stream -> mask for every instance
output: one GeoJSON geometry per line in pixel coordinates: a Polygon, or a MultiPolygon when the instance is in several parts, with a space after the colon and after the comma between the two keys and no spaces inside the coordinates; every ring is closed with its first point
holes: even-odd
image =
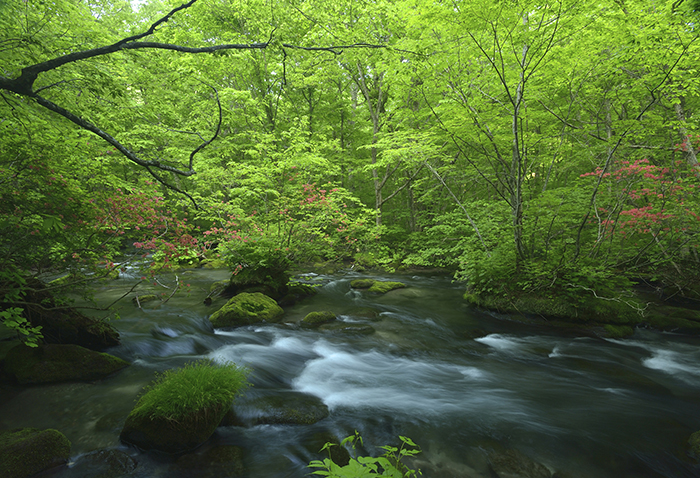
{"type": "MultiPolygon", "coordinates": [[[[122,445],[117,436],[141,389],[159,372],[205,357],[218,362],[232,361],[250,368],[252,386],[240,400],[242,413],[254,413],[254,397],[297,391],[317,397],[330,409],[330,416],[312,425],[222,426],[196,454],[202,455],[215,446],[234,445],[241,448],[245,477],[306,477],[308,461],[321,458],[314,437],[331,435],[340,439],[359,431],[368,453],[379,454],[381,445],[398,445],[398,435],[411,437],[423,450],[410,464],[421,469],[426,477],[491,478],[487,455],[490,450],[516,450],[556,472],[557,478],[700,477],[700,466],[685,455],[687,437],[700,429],[700,338],[639,329],[631,339],[613,340],[581,336],[569,331],[521,324],[503,315],[473,309],[462,300],[463,287],[443,275],[369,275],[352,272],[304,276],[305,281],[318,285],[318,294],[285,309],[284,322],[297,322],[311,311],[332,310],[342,321],[369,324],[377,331],[371,336],[306,329],[283,323],[213,331],[207,317],[227,300],[220,298],[208,307],[202,303],[212,282],[227,278],[227,271],[198,269],[180,273],[180,280],[192,286],[190,294],[179,294],[158,308],[148,303],[140,310],[128,300],[121,302],[120,318],[111,322],[121,332],[122,344],[107,351],[133,364],[103,381],[34,386],[0,397],[0,427],[58,428],[72,442],[72,462],[50,476],[73,478],[100,475],[82,458],[99,449],[119,450],[133,458],[137,464],[128,477],[223,476],[219,464],[203,460],[193,471],[178,460],[122,445]],[[350,280],[366,277],[403,282],[409,287],[380,295],[350,289],[350,280]]],[[[107,284],[97,294],[98,303],[107,303],[126,292],[135,282],[127,277],[107,284]]]]}

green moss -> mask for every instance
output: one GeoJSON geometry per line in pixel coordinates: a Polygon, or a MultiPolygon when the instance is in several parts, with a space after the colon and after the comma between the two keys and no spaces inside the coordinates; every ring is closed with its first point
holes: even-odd
{"type": "Polygon", "coordinates": [[[84,381],[100,379],[130,365],[120,358],[104,353],[95,352],[76,345],[46,344],[33,349],[23,345],[18,345],[9,351],[4,361],[4,371],[22,384],[46,383],[68,381],[84,381]]]}
{"type": "Polygon", "coordinates": [[[368,289],[373,286],[376,281],[372,279],[358,279],[351,281],[350,285],[352,287],[350,288],[363,289],[368,289]]]}
{"type": "Polygon", "coordinates": [[[608,324],[604,326],[607,337],[612,338],[625,338],[630,336],[634,334],[634,329],[629,326],[621,326],[608,324]]]}
{"type": "Polygon", "coordinates": [[[202,261],[201,260],[200,264],[202,268],[211,269],[224,269],[227,267],[226,262],[220,259],[206,259],[202,261]]]}
{"type": "Polygon", "coordinates": [[[400,282],[384,281],[375,281],[373,285],[369,288],[369,292],[378,293],[385,293],[397,289],[406,287],[406,285],[400,282]]]}
{"type": "Polygon", "coordinates": [[[222,308],[215,312],[210,316],[210,320],[215,327],[240,326],[263,322],[275,322],[279,320],[285,311],[271,298],[261,293],[240,293],[228,301],[222,308]]]}
{"type": "Polygon", "coordinates": [[[0,475],[4,478],[24,478],[65,463],[69,458],[71,444],[65,436],[56,430],[51,429],[45,430],[40,430],[33,428],[19,428],[0,432],[0,475]]]}
{"type": "Polygon", "coordinates": [[[224,417],[234,399],[248,386],[247,378],[248,370],[232,363],[216,366],[209,361],[200,361],[186,365],[180,369],[167,371],[157,377],[156,381],[148,387],[129,415],[120,436],[122,440],[146,449],[155,449],[171,453],[178,453],[195,448],[208,439],[224,417]]]}
{"type": "Polygon", "coordinates": [[[336,320],[336,316],[333,312],[329,311],[320,311],[316,312],[312,312],[306,315],[302,321],[302,325],[311,326],[311,327],[316,326],[336,320]]]}

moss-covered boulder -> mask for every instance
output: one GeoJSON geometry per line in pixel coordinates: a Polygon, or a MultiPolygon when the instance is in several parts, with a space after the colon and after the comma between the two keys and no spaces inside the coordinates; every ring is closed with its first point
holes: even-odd
{"type": "Polygon", "coordinates": [[[4,478],[25,478],[65,463],[69,460],[71,444],[65,436],[56,430],[51,429],[43,430],[32,428],[19,428],[0,432],[0,475],[4,478]]]}
{"type": "Polygon", "coordinates": [[[240,293],[228,301],[222,308],[215,312],[209,317],[214,327],[233,327],[242,326],[265,322],[278,322],[284,312],[282,308],[271,298],[261,293],[240,293]]]}
{"type": "Polygon", "coordinates": [[[286,271],[287,262],[282,260],[280,264],[272,267],[254,267],[250,266],[244,267],[231,277],[225,293],[228,297],[244,292],[259,292],[274,298],[275,300],[280,299],[286,295],[288,291],[288,284],[290,276],[286,271]]]}
{"type": "Polygon", "coordinates": [[[167,371],[159,376],[155,382],[148,387],[128,416],[119,437],[125,443],[147,450],[155,450],[172,454],[178,454],[191,451],[203,444],[214,432],[230,408],[233,401],[247,386],[247,370],[230,363],[222,365],[215,365],[208,360],[186,365],[180,369],[167,371]]]}
{"type": "Polygon", "coordinates": [[[323,324],[331,322],[336,320],[336,316],[333,312],[329,311],[319,311],[317,312],[312,312],[308,314],[302,319],[301,324],[307,327],[317,327],[323,324]]]}
{"type": "Polygon", "coordinates": [[[619,325],[614,325],[608,324],[604,326],[604,335],[608,338],[617,339],[629,337],[634,334],[634,328],[629,326],[619,325]]]}
{"type": "Polygon", "coordinates": [[[688,441],[688,454],[692,457],[699,461],[700,461],[700,430],[691,435],[688,441]]]}
{"type": "Polygon", "coordinates": [[[352,281],[351,280],[350,286],[351,288],[358,289],[368,289],[373,286],[376,281],[372,279],[357,279],[352,281]]]}
{"type": "Polygon", "coordinates": [[[407,286],[401,282],[389,281],[375,281],[375,283],[369,288],[369,292],[378,293],[382,294],[396,289],[404,288],[407,286]]]}
{"type": "Polygon", "coordinates": [[[114,356],[90,350],[76,345],[47,344],[33,348],[20,344],[9,351],[3,363],[5,373],[21,384],[32,384],[71,381],[87,381],[101,379],[129,365],[126,361],[114,356]]]}
{"type": "Polygon", "coordinates": [[[400,282],[392,281],[381,281],[370,279],[358,279],[351,281],[350,286],[355,289],[367,289],[369,292],[382,294],[393,290],[406,287],[406,285],[400,282]]]}

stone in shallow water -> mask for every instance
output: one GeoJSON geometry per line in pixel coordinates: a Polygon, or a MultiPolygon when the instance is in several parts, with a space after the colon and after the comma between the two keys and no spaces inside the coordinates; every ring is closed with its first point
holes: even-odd
{"type": "Polygon", "coordinates": [[[24,478],[66,463],[70,455],[70,443],[64,435],[54,429],[42,430],[31,428],[19,428],[0,432],[0,475],[4,478],[24,478]]]}
{"type": "Polygon", "coordinates": [[[234,407],[234,413],[226,416],[222,424],[226,425],[245,426],[249,427],[264,424],[291,425],[309,425],[317,422],[329,416],[328,407],[318,398],[312,395],[290,391],[271,395],[245,398],[241,401],[237,401],[234,407]]]}
{"type": "Polygon", "coordinates": [[[189,478],[193,477],[204,478],[232,478],[240,476],[244,473],[243,452],[239,447],[228,445],[220,445],[200,452],[192,453],[184,455],[177,460],[168,476],[175,478],[189,478]]]}
{"type": "Polygon", "coordinates": [[[543,465],[533,460],[518,450],[510,449],[501,452],[493,451],[489,454],[489,459],[492,471],[499,478],[550,478],[552,475],[549,469],[543,465]]]}
{"type": "Polygon", "coordinates": [[[210,316],[210,320],[214,327],[235,327],[267,322],[278,322],[284,312],[282,308],[271,298],[259,292],[253,293],[240,293],[228,301],[222,308],[215,312],[210,316]]]}
{"type": "Polygon", "coordinates": [[[121,359],[105,353],[96,352],[76,345],[48,344],[33,348],[20,344],[9,351],[4,361],[4,371],[21,384],[32,384],[68,381],[87,381],[101,379],[129,365],[128,363],[121,359]]]}
{"type": "Polygon", "coordinates": [[[78,458],[70,468],[73,475],[100,478],[120,478],[131,473],[136,469],[137,465],[136,461],[126,453],[122,451],[114,449],[105,449],[89,453],[78,458]]]}

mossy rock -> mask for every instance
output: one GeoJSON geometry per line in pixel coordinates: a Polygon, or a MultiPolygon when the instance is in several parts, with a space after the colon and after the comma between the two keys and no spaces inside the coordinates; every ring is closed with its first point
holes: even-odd
{"type": "Polygon", "coordinates": [[[363,335],[370,335],[375,333],[375,329],[370,325],[355,323],[335,322],[333,323],[323,324],[318,329],[329,332],[337,332],[346,334],[363,335]]]}
{"type": "Polygon", "coordinates": [[[20,344],[9,351],[3,363],[5,372],[21,384],[32,384],[71,381],[89,381],[103,378],[129,365],[128,363],[117,357],[104,353],[97,352],[75,345],[48,344],[33,348],[20,344]]]}
{"type": "Polygon", "coordinates": [[[244,474],[245,470],[243,458],[243,450],[237,446],[229,445],[219,445],[200,452],[189,453],[178,458],[173,467],[168,474],[169,477],[176,478],[188,478],[192,477],[205,478],[235,478],[244,474]]]}
{"type": "Polygon", "coordinates": [[[156,450],[171,454],[178,454],[192,451],[209,439],[219,425],[230,406],[219,405],[192,410],[189,416],[181,420],[174,420],[168,417],[136,414],[133,410],[128,416],[119,437],[123,442],[145,450],[156,450]]]}
{"type": "Polygon", "coordinates": [[[319,311],[317,312],[312,312],[306,315],[301,321],[302,325],[309,327],[316,327],[336,320],[336,316],[333,312],[329,311],[319,311]]]}
{"type": "Polygon", "coordinates": [[[41,430],[33,428],[19,428],[0,432],[0,475],[4,478],[25,478],[66,463],[70,456],[70,441],[62,434],[54,429],[41,430]]]}
{"type": "Polygon", "coordinates": [[[279,304],[285,306],[290,306],[305,298],[317,294],[317,288],[311,285],[300,283],[291,282],[287,285],[288,289],[286,295],[279,300],[279,304]]]}
{"type": "Polygon", "coordinates": [[[282,308],[271,298],[261,293],[240,293],[228,301],[222,308],[215,312],[209,317],[214,327],[233,327],[242,326],[265,322],[278,322],[284,312],[282,308]]]}
{"type": "Polygon", "coordinates": [[[607,338],[617,339],[629,337],[634,334],[634,328],[629,326],[624,326],[608,324],[604,326],[605,334],[607,338]]]}
{"type": "Polygon", "coordinates": [[[229,284],[229,280],[222,280],[212,283],[209,289],[209,294],[207,294],[211,297],[220,295],[228,286],[229,284]]]}
{"type": "Polygon", "coordinates": [[[383,294],[396,289],[404,288],[407,286],[401,282],[387,281],[375,281],[373,285],[369,288],[369,292],[375,293],[379,293],[383,294]]]}
{"type": "Polygon", "coordinates": [[[151,294],[146,294],[144,295],[140,295],[132,298],[132,303],[136,306],[138,306],[145,303],[155,301],[159,299],[157,295],[151,294]]]}
{"type": "Polygon", "coordinates": [[[358,289],[368,289],[372,287],[376,281],[372,279],[357,279],[352,281],[351,280],[350,286],[351,288],[358,289]]]}

